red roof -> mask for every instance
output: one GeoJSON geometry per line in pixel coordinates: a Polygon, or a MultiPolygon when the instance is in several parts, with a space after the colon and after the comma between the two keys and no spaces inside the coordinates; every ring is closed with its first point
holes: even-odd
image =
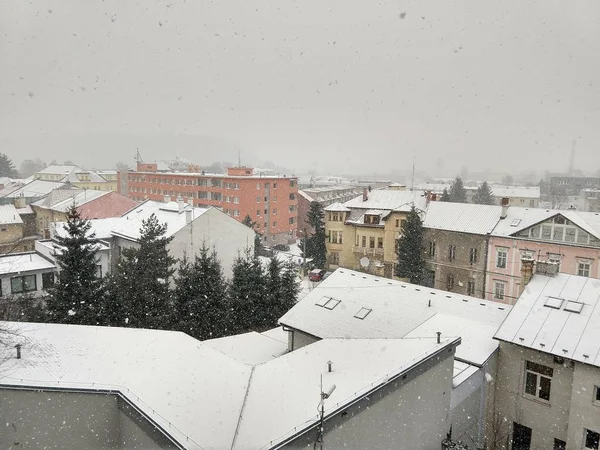
{"type": "Polygon", "coordinates": [[[100,219],[120,216],[138,205],[138,202],[115,192],[110,192],[108,194],[86,203],[83,205],[77,208],[81,215],[87,219],[100,219]]]}

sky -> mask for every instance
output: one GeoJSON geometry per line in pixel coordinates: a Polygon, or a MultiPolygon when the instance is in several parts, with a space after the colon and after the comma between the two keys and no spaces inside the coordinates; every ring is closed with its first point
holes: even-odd
{"type": "Polygon", "coordinates": [[[600,6],[598,0],[560,1],[487,0],[475,1],[253,0],[209,1],[57,0],[39,1],[7,0],[0,3],[0,149],[17,163],[27,158],[70,159],[84,166],[111,167],[119,160],[132,163],[137,148],[145,160],[185,157],[202,166],[220,160],[258,164],[267,160],[301,174],[310,169],[325,173],[383,173],[406,170],[414,162],[420,171],[490,170],[512,172],[566,171],[575,140],[576,168],[593,172],[600,168],[600,6]]]}

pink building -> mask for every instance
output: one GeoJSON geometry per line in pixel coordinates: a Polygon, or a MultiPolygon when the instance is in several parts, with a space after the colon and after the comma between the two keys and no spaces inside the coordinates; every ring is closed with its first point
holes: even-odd
{"type": "Polygon", "coordinates": [[[521,258],[530,257],[537,261],[551,262],[558,265],[558,271],[563,273],[600,279],[600,214],[591,212],[565,211],[516,207],[511,206],[504,209],[502,217],[490,235],[488,247],[486,279],[486,299],[494,300],[510,304],[514,304],[519,296],[521,284],[521,258]]]}

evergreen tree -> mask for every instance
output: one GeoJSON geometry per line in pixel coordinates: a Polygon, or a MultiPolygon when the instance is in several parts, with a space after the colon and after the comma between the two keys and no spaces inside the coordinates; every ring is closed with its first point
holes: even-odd
{"type": "Polygon", "coordinates": [[[0,177],[17,178],[18,174],[11,159],[4,153],[0,153],[0,177]]]}
{"type": "Polygon", "coordinates": [[[96,252],[93,240],[95,235],[90,233],[91,225],[89,221],[82,218],[76,207],[72,204],[67,211],[67,221],[64,228],[67,233],[65,237],[57,236],[55,241],[63,248],[55,256],[59,269],[58,280],[54,288],[50,289],[47,304],[50,322],[72,324],[102,324],[103,320],[100,314],[100,307],[103,297],[103,281],[98,277],[96,252]]]}
{"type": "Polygon", "coordinates": [[[169,283],[174,271],[172,267],[175,262],[174,258],[170,256],[167,246],[172,241],[172,237],[165,237],[167,229],[167,224],[161,224],[153,213],[149,218],[143,221],[137,246],[123,249],[121,260],[118,265],[112,286],[111,301],[120,305],[112,305],[113,310],[112,317],[117,311],[123,316],[116,318],[121,326],[127,325],[140,328],[167,328],[169,324],[169,312],[171,308],[171,299],[169,287],[169,283]]]}
{"type": "Polygon", "coordinates": [[[278,310],[277,313],[277,320],[293,307],[297,301],[300,288],[297,269],[291,258],[282,266],[281,285],[281,296],[277,305],[278,310]]]}
{"type": "Polygon", "coordinates": [[[243,224],[252,229],[255,231],[254,246],[254,254],[258,256],[261,252],[262,247],[262,243],[261,234],[257,231],[256,230],[256,222],[252,220],[249,214],[248,213],[242,222],[242,224],[243,224]]]}
{"type": "Polygon", "coordinates": [[[235,333],[241,333],[262,328],[267,321],[265,317],[269,312],[264,311],[264,306],[266,294],[266,286],[264,273],[259,259],[247,249],[244,255],[239,255],[234,262],[232,269],[233,273],[229,288],[229,300],[231,304],[233,331],[235,333]]]}
{"type": "Polygon", "coordinates": [[[204,244],[193,262],[183,259],[180,263],[178,273],[175,279],[174,300],[173,328],[181,331],[201,340],[216,338],[232,334],[228,301],[226,296],[227,286],[220,263],[214,250],[210,252],[204,244]]]}
{"type": "Polygon", "coordinates": [[[307,238],[306,245],[306,256],[313,259],[313,265],[320,268],[325,267],[327,260],[325,225],[325,216],[323,206],[318,202],[311,202],[309,210],[307,214],[308,222],[314,231],[312,235],[307,238]]]}
{"type": "Polygon", "coordinates": [[[268,301],[266,303],[265,325],[269,327],[275,327],[280,316],[280,312],[281,308],[278,307],[283,295],[282,265],[276,256],[272,256],[269,261],[266,276],[266,293],[268,301]]]}
{"type": "Polygon", "coordinates": [[[467,203],[467,198],[466,191],[464,187],[462,179],[459,177],[457,177],[452,184],[450,188],[449,195],[451,202],[460,203],[467,203]]]}
{"type": "Polygon", "coordinates": [[[440,200],[443,202],[449,202],[451,201],[449,192],[448,191],[445,187],[444,189],[441,196],[440,200]]]}
{"type": "Polygon", "coordinates": [[[403,235],[399,238],[398,247],[398,252],[399,256],[396,271],[396,276],[408,279],[411,283],[420,284],[424,275],[425,267],[425,262],[423,258],[423,224],[418,212],[413,205],[402,227],[403,235]]]}
{"type": "Polygon", "coordinates": [[[473,198],[473,203],[485,205],[494,205],[494,200],[492,196],[493,194],[487,182],[485,180],[477,189],[475,194],[473,198]]]}

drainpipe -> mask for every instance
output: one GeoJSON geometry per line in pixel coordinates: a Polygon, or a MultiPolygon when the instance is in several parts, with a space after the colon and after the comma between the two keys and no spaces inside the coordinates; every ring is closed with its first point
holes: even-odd
{"type": "Polygon", "coordinates": [[[483,278],[482,299],[486,298],[486,293],[487,271],[488,259],[489,251],[489,247],[490,233],[488,233],[487,235],[486,233],[485,244],[485,252],[484,263],[483,278]]]}

